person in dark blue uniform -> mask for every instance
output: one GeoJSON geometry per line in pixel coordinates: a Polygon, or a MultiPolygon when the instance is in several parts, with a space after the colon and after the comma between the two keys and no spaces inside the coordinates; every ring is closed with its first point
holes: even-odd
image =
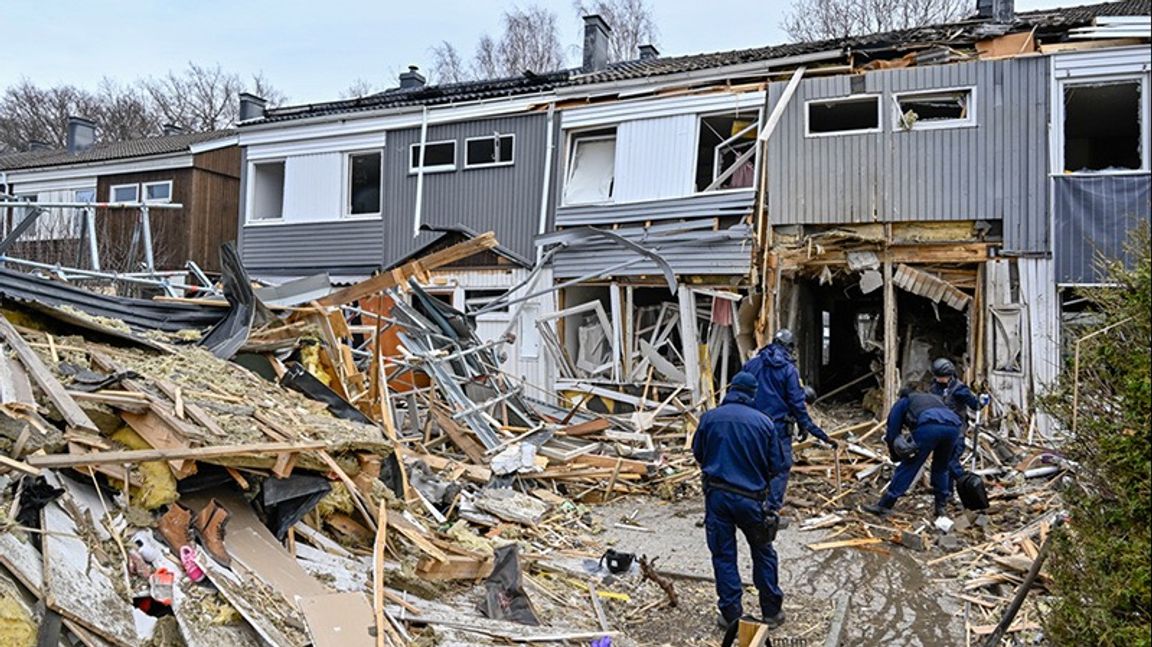
{"type": "Polygon", "coordinates": [[[948,490],[950,500],[955,488],[955,483],[964,473],[961,460],[965,447],[965,435],[967,428],[968,410],[978,410],[986,404],[986,395],[979,398],[973,394],[969,387],[958,379],[955,364],[946,358],[937,358],[930,367],[934,378],[930,392],[939,396],[961,421],[961,428],[958,440],[955,444],[948,468],[949,481],[948,490]]]}
{"type": "Polygon", "coordinates": [[[766,346],[743,366],[743,371],[755,376],[758,382],[755,401],[756,408],[771,418],[778,434],[789,439],[785,446],[785,461],[787,468],[778,473],[770,485],[769,506],[774,510],[779,510],[783,503],[792,462],[792,447],[790,442],[793,423],[801,430],[800,440],[809,433],[825,443],[835,447],[837,443],[828,436],[812,419],[807,409],[805,389],[800,385],[799,374],[792,353],[795,343],[793,334],[787,329],[781,329],[774,337],[773,342],[766,346]]]}
{"type": "Polygon", "coordinates": [[[902,388],[899,398],[889,412],[885,439],[894,460],[900,460],[885,493],[877,503],[863,506],[864,510],[883,517],[889,514],[898,498],[906,493],[928,457],[932,457],[931,474],[936,516],[943,516],[949,494],[949,463],[960,432],[961,420],[938,395],[917,391],[915,383],[902,388]],[[916,447],[915,453],[909,456],[899,456],[897,441],[904,427],[909,428],[916,447]]]}
{"type": "Polygon", "coordinates": [[[722,404],[702,416],[692,444],[693,454],[703,473],[705,500],[705,524],[707,543],[712,557],[721,626],[726,627],[743,616],[741,579],[738,568],[736,530],[740,530],[747,540],[752,554],[753,580],[759,593],[760,610],[766,623],[777,627],[785,621],[782,609],[783,594],[778,585],[778,557],[772,545],[778,522],[777,514],[766,506],[769,484],[776,475],[788,469],[783,450],[790,442],[789,438],[779,436],[771,420],[754,406],[758,380],[750,374],[741,371],[733,378],[722,404]]]}

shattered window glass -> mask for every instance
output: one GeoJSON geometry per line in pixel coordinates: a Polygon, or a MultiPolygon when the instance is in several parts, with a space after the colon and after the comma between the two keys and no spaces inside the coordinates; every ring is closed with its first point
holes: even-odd
{"type": "Polygon", "coordinates": [[[807,105],[808,134],[823,134],[846,133],[880,130],[879,97],[875,96],[810,101],[807,105]]]}
{"type": "Polygon", "coordinates": [[[1125,170],[1142,169],[1141,132],[1140,80],[1122,82],[1087,84],[1069,84],[1064,87],[1064,168],[1066,172],[1125,170]]]}
{"type": "Polygon", "coordinates": [[[898,95],[896,99],[899,116],[899,126],[905,130],[928,126],[954,126],[974,123],[970,107],[971,89],[898,95]]]}

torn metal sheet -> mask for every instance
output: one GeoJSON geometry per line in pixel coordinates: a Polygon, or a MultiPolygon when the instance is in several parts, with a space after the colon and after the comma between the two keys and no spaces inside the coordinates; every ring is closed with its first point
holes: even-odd
{"type": "Polygon", "coordinates": [[[965,311],[973,298],[946,281],[928,273],[903,264],[898,264],[892,281],[899,287],[907,291],[929,299],[937,303],[942,302],[956,310],[965,311]]]}
{"type": "Polygon", "coordinates": [[[271,315],[255,295],[248,276],[233,244],[225,243],[221,248],[221,263],[225,296],[231,306],[227,313],[202,339],[200,344],[221,359],[230,359],[245,343],[253,325],[272,319],[271,315]]]}
{"type": "Polygon", "coordinates": [[[329,294],[332,289],[332,283],[327,272],[296,279],[292,279],[276,285],[254,289],[255,296],[263,303],[269,306],[295,306],[308,303],[329,294]]]}

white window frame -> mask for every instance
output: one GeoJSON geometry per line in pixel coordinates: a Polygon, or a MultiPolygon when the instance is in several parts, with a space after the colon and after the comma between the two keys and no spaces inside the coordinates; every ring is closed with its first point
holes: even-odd
{"type": "Polygon", "coordinates": [[[515,133],[499,133],[494,135],[489,135],[477,137],[465,138],[465,147],[463,161],[465,170],[509,166],[514,165],[516,156],[515,133]],[[473,164],[468,164],[468,144],[473,141],[496,140],[506,137],[512,139],[512,147],[511,145],[512,156],[510,160],[505,162],[498,161],[489,163],[473,164]]]}
{"type": "MultiPolygon", "coordinates": [[[[764,111],[762,107],[754,113],[755,117],[750,125],[743,129],[741,133],[749,129],[755,129],[757,136],[753,144],[754,151],[753,158],[755,177],[759,177],[759,170],[761,151],[761,147],[758,136],[764,121],[764,111]]],[[[700,161],[700,154],[698,150],[693,161],[693,176],[690,191],[690,195],[697,195],[736,192],[745,192],[755,189],[755,184],[751,187],[716,189],[707,192],[696,189],[695,173],[700,161]]],[[[722,110],[696,114],[695,127],[692,140],[696,143],[698,149],[704,119],[710,117],[726,116],[740,114],[741,110],[722,110]]],[[[718,165],[719,151],[715,147],[712,152],[713,162],[713,182],[722,171],[718,165]]],[[[730,141],[737,136],[732,136],[723,141],[730,141]]]]}
{"type": "Polygon", "coordinates": [[[944,129],[978,127],[977,108],[977,90],[975,86],[952,87],[896,92],[891,95],[893,116],[892,121],[892,132],[926,131],[944,129]],[[916,120],[909,129],[903,125],[903,113],[900,107],[900,100],[904,98],[927,97],[944,94],[964,92],[968,93],[967,116],[961,119],[933,120],[916,120]]]}
{"type": "Polygon", "coordinates": [[[93,203],[97,201],[97,191],[95,186],[73,190],[73,198],[75,202],[88,202],[93,203]],[[79,196],[83,192],[91,193],[91,200],[85,200],[79,196]]]}
{"type": "MultiPolygon", "coordinates": [[[[615,186],[613,188],[613,194],[603,201],[570,203],[566,198],[567,189],[574,167],[573,163],[576,155],[577,145],[581,142],[606,141],[611,140],[619,144],[617,125],[608,126],[614,130],[613,134],[589,135],[585,133],[604,129],[599,127],[590,131],[577,131],[569,133],[567,144],[566,164],[564,171],[564,185],[560,188],[561,206],[576,206],[606,204],[615,204],[615,186]]],[[[616,175],[616,167],[614,162],[613,177],[613,184],[615,185],[616,175]]]]}
{"type": "Polygon", "coordinates": [[[124,202],[139,202],[141,197],[141,189],[139,183],[130,183],[126,184],[109,185],[109,202],[113,203],[124,202]],[[135,190],[135,198],[132,200],[117,200],[115,197],[117,189],[132,188],[135,190]]]}
{"type": "Polygon", "coordinates": [[[1050,175],[1066,177],[1087,177],[1111,175],[1115,176],[1148,174],[1152,167],[1152,136],[1152,99],[1149,95],[1152,90],[1152,83],[1147,72],[1127,72],[1114,74],[1060,78],[1053,84],[1051,101],[1053,106],[1051,124],[1052,131],[1050,157],[1050,175]],[[1140,134],[1141,168],[1109,171],[1065,172],[1065,126],[1066,112],[1064,104],[1065,89],[1069,86],[1127,83],[1136,82],[1140,87],[1140,134]]]}
{"type": "Polygon", "coordinates": [[[140,197],[144,203],[151,204],[167,204],[172,202],[173,183],[170,179],[165,181],[155,181],[142,183],[140,190],[140,197]],[[168,185],[168,197],[164,199],[148,199],[147,194],[147,188],[151,186],[157,186],[160,185],[168,185]]]}
{"type": "Polygon", "coordinates": [[[806,100],[804,104],[804,114],[805,138],[838,137],[856,135],[882,133],[884,121],[883,116],[883,96],[879,93],[867,93],[863,94],[856,94],[839,97],[817,98],[806,100]],[[875,99],[876,103],[877,116],[875,128],[846,130],[812,133],[810,127],[810,104],[819,104],[842,103],[864,99],[875,99]]]}
{"type": "MultiPolygon", "coordinates": [[[[424,143],[425,147],[443,144],[451,144],[453,148],[453,163],[449,165],[423,166],[423,173],[427,174],[431,173],[452,172],[457,170],[458,147],[457,140],[453,139],[444,140],[428,141],[424,143]]],[[[408,157],[409,165],[409,174],[414,175],[420,173],[420,167],[413,165],[413,151],[420,146],[420,142],[416,142],[410,145],[408,157]]]]}
{"type": "Polygon", "coordinates": [[[342,218],[355,220],[364,219],[381,219],[383,211],[384,191],[384,151],[380,149],[366,149],[345,152],[343,156],[343,164],[342,175],[344,179],[342,197],[343,206],[341,212],[342,218]],[[376,212],[353,214],[351,202],[352,180],[352,157],[375,154],[380,157],[380,188],[378,208],[376,212]]]}
{"type": "Polygon", "coordinates": [[[286,190],[287,170],[286,157],[274,157],[265,159],[251,160],[247,162],[247,180],[245,184],[245,226],[273,226],[285,223],[283,197],[286,190]],[[275,218],[253,219],[256,176],[256,167],[260,165],[273,164],[282,164],[285,170],[284,179],[284,185],[281,190],[282,200],[281,208],[279,217],[275,218]]]}

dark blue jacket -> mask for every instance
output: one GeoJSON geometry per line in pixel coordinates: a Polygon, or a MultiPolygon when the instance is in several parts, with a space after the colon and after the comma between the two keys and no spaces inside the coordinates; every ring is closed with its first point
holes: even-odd
{"type": "Polygon", "coordinates": [[[980,410],[979,400],[965,384],[953,377],[948,384],[932,381],[931,392],[941,397],[947,406],[960,417],[962,421],[967,419],[967,409],[980,410]]]}
{"type": "Polygon", "coordinates": [[[730,389],[720,406],[703,414],[692,444],[693,454],[703,473],[711,480],[718,480],[740,489],[759,493],[767,488],[771,477],[783,469],[784,461],[782,450],[771,420],[755,408],[752,394],[730,389]]]}
{"type": "Polygon", "coordinates": [[[745,364],[743,370],[757,377],[758,385],[755,402],[756,408],[767,415],[775,422],[780,423],[790,418],[796,421],[801,429],[810,431],[816,426],[807,411],[804,392],[800,383],[798,371],[789,351],[780,344],[771,343],[745,364]]]}
{"type": "MultiPolygon", "coordinates": [[[[890,447],[907,422],[908,411],[912,403],[911,399],[918,396],[928,396],[928,394],[920,393],[913,393],[897,400],[889,412],[885,440],[890,447]]],[[[921,411],[914,421],[913,430],[921,425],[934,424],[950,425],[959,428],[961,424],[961,419],[938,398],[932,398],[939,404],[925,408],[921,411]]]]}

